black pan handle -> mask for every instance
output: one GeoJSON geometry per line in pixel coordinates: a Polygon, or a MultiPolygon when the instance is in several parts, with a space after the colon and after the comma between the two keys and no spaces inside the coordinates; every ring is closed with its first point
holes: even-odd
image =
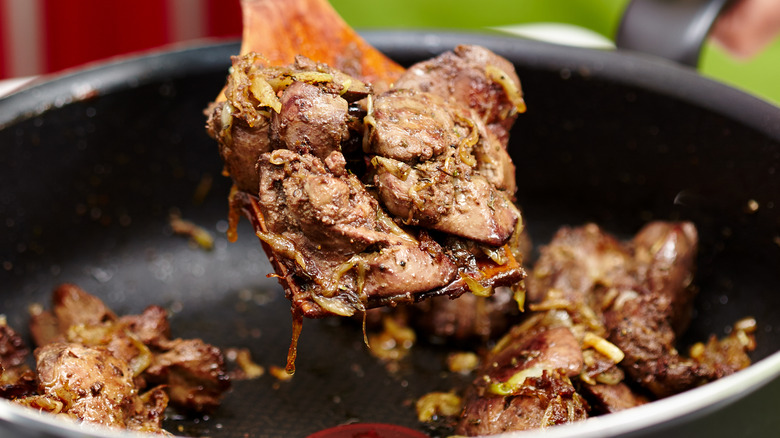
{"type": "Polygon", "coordinates": [[[696,68],[698,65],[701,49],[716,19],[730,0],[632,0],[625,10],[615,40],[616,46],[621,49],[625,49],[657,55],[696,68]]]}

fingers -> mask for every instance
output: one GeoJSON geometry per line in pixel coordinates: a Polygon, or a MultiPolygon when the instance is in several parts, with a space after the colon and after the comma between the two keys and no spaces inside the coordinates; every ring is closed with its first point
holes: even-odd
{"type": "Polygon", "coordinates": [[[732,54],[741,58],[748,58],[757,54],[769,44],[780,32],[780,0],[736,0],[733,5],[726,10],[714,25],[711,38],[732,54]]]}

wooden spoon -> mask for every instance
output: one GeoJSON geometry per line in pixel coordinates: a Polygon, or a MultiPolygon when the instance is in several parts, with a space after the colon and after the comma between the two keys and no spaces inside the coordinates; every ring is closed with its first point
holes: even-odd
{"type": "Polygon", "coordinates": [[[327,0],[241,0],[243,19],[243,34],[241,54],[245,54],[253,51],[261,54],[268,59],[271,65],[286,65],[292,63],[296,55],[303,55],[311,59],[325,63],[348,74],[374,84],[382,82],[388,85],[395,81],[403,72],[403,68],[370,45],[340,17],[327,0]]]}

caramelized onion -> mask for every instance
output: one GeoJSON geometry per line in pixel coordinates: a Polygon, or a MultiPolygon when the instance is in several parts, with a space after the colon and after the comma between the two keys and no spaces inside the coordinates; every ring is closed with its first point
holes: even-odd
{"type": "Polygon", "coordinates": [[[256,234],[262,241],[270,246],[274,251],[279,253],[290,259],[295,260],[298,265],[306,272],[306,264],[303,256],[295,247],[292,241],[280,234],[256,230],[256,234]]]}
{"type": "Polygon", "coordinates": [[[311,294],[312,300],[325,310],[333,314],[346,317],[354,315],[356,311],[355,306],[350,303],[346,302],[339,296],[334,296],[328,297],[315,293],[311,294]]]}
{"type": "Polygon", "coordinates": [[[479,246],[485,254],[498,265],[502,266],[508,263],[509,259],[507,255],[506,248],[505,246],[499,247],[498,248],[483,246],[479,246]]]}
{"type": "Polygon", "coordinates": [[[437,415],[450,416],[454,416],[460,413],[462,402],[461,398],[452,392],[433,392],[424,395],[418,400],[415,405],[419,421],[426,422],[433,420],[437,415]]]}
{"type": "Polygon", "coordinates": [[[504,89],[510,102],[514,105],[515,111],[522,113],[526,111],[526,105],[523,99],[521,90],[511,79],[508,74],[499,68],[493,65],[487,65],[485,71],[488,77],[504,89]]]}
{"type": "Polygon", "coordinates": [[[480,282],[469,275],[461,272],[460,276],[465,282],[471,293],[477,296],[482,297],[488,297],[493,295],[493,290],[491,286],[483,286],[480,282]]]}
{"type": "Polygon", "coordinates": [[[258,102],[260,107],[268,107],[272,109],[277,113],[281,113],[281,103],[273,88],[263,76],[256,75],[251,79],[250,90],[252,94],[258,102]]]}
{"type": "Polygon", "coordinates": [[[488,385],[487,390],[492,393],[497,395],[506,396],[513,395],[524,383],[527,378],[532,378],[541,377],[545,370],[539,367],[531,367],[519,371],[513,375],[505,382],[492,382],[488,385]]]}
{"type": "Polygon", "coordinates": [[[608,358],[615,363],[621,362],[625,356],[622,350],[612,343],[605,339],[591,332],[586,332],[584,336],[583,343],[583,348],[592,348],[608,358]]]}

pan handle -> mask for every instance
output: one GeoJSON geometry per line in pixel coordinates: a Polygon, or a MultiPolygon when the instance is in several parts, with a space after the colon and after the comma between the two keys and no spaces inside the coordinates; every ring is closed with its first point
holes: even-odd
{"type": "Polygon", "coordinates": [[[701,49],[715,21],[730,0],[631,0],[624,13],[615,39],[616,47],[656,55],[696,68],[698,65],[701,49]]]}

